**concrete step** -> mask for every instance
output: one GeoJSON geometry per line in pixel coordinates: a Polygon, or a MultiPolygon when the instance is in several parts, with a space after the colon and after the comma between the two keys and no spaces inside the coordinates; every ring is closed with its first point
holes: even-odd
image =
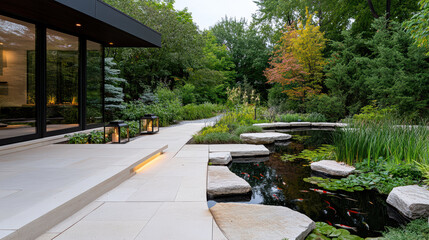
{"type": "MultiPolygon", "coordinates": [[[[17,239],[21,240],[34,239],[81,209],[135,174],[136,168],[146,163],[163,152],[168,145],[162,145],[145,149],[135,145],[110,146],[106,145],[79,145],[52,145],[47,147],[27,150],[26,156],[21,152],[15,154],[17,167],[21,164],[31,171],[47,171],[48,168],[37,168],[41,165],[29,168],[30,161],[23,163],[19,160],[33,153],[35,160],[43,157],[49,149],[60,149],[58,154],[79,151],[83,154],[94,153],[81,161],[75,162],[62,168],[58,168],[58,176],[50,178],[46,177],[46,185],[53,184],[52,188],[46,187],[46,191],[42,185],[40,191],[33,191],[29,187],[32,179],[21,180],[28,186],[20,186],[24,189],[19,192],[20,196],[9,196],[11,198],[0,198],[0,204],[4,204],[15,197],[17,202],[16,211],[9,211],[9,215],[0,216],[0,240],[6,240],[17,239]],[[78,174],[80,169],[87,174],[82,176],[77,174],[73,177],[68,177],[67,184],[62,187],[48,182],[57,179],[60,183],[62,172],[66,173],[76,171],[78,174]],[[114,155],[109,158],[110,151],[114,155]],[[118,161],[114,161],[114,157],[118,157],[118,161]]],[[[4,185],[11,184],[12,178],[4,181],[0,180],[0,194],[4,185]]],[[[2,156],[3,160],[10,156],[13,160],[14,154],[2,156]]],[[[16,174],[23,172],[15,169],[16,174]]],[[[52,175],[56,174],[54,169],[52,175]]],[[[3,163],[8,163],[5,159],[3,163]]]]}

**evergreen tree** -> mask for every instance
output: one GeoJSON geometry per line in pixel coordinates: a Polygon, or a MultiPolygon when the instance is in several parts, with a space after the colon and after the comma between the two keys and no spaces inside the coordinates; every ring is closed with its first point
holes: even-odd
{"type": "Polygon", "coordinates": [[[113,120],[119,112],[119,111],[125,107],[121,104],[124,102],[124,95],[122,85],[126,84],[127,82],[125,79],[118,77],[120,74],[120,70],[115,68],[117,64],[113,60],[113,58],[105,58],[105,114],[107,121],[113,120]]]}

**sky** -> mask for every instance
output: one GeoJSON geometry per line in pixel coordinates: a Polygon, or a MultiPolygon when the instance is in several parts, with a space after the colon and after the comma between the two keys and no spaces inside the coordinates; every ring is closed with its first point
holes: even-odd
{"type": "Polygon", "coordinates": [[[194,22],[198,25],[201,30],[206,29],[214,25],[222,19],[226,15],[229,17],[235,17],[238,19],[245,17],[249,22],[252,14],[256,12],[258,6],[251,0],[176,0],[174,5],[176,10],[181,10],[187,7],[189,12],[191,12],[193,17],[194,22]]]}

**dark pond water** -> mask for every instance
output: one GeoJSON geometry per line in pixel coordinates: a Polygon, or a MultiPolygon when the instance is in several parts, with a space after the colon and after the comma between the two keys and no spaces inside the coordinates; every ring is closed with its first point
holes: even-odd
{"type": "Polygon", "coordinates": [[[331,142],[332,131],[301,131],[289,133],[293,135],[312,136],[301,142],[294,141],[288,144],[273,145],[267,146],[272,153],[266,162],[252,162],[248,163],[234,162],[230,165],[231,171],[243,178],[253,187],[251,196],[236,198],[210,200],[208,204],[210,208],[218,202],[238,202],[245,203],[284,206],[303,213],[315,221],[319,221],[334,225],[340,224],[354,228],[349,232],[364,237],[374,237],[381,236],[380,232],[385,230],[385,226],[398,226],[406,221],[398,212],[386,204],[386,196],[379,194],[375,191],[366,191],[353,193],[340,191],[332,192],[334,194],[319,193],[317,185],[304,182],[303,178],[314,176],[306,160],[297,160],[293,162],[285,162],[280,159],[283,153],[296,154],[305,149],[312,149],[331,142]]]}

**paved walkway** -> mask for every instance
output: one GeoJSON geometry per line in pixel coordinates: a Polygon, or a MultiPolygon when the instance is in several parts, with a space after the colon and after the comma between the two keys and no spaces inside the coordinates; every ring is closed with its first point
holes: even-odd
{"type": "Polygon", "coordinates": [[[226,239],[217,226],[207,206],[206,189],[208,154],[208,145],[185,145],[193,135],[208,123],[200,120],[199,122],[190,122],[167,128],[161,129],[161,133],[126,144],[130,146],[140,146],[161,143],[169,145],[165,153],[144,166],[136,175],[88,205],[80,211],[42,235],[38,240],[53,239],[59,240],[68,239],[72,240],[99,239],[105,240],[112,239],[116,240],[120,239],[171,240],[177,239],[182,240],[217,240],[226,239]]]}

